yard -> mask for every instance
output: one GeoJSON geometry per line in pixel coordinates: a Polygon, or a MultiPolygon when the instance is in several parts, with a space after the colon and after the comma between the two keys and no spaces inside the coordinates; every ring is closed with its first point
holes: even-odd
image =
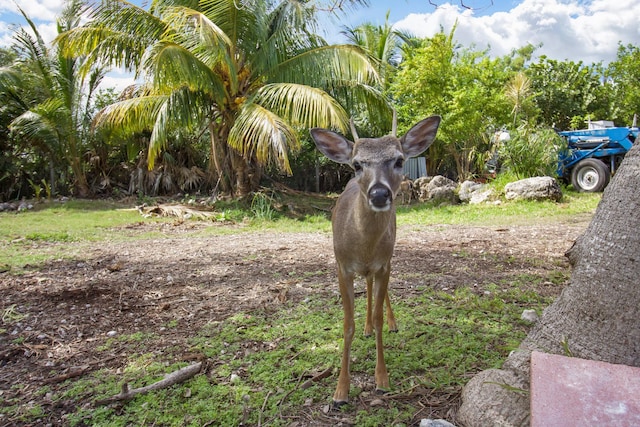
{"type": "MultiPolygon", "coordinates": [[[[443,418],[455,423],[461,388],[475,372],[498,365],[526,334],[531,324],[519,318],[525,308],[540,312],[558,295],[570,277],[569,265],[563,255],[588,224],[599,195],[575,195],[555,204],[521,204],[514,202],[483,207],[402,207],[390,288],[400,330],[396,335],[384,332],[386,358],[393,389],[385,396],[374,394],[375,342],[358,334],[354,340],[350,405],[337,411],[329,407],[338,372],[341,345],[342,315],[328,222],[322,215],[304,219],[224,221],[142,217],[136,210],[105,207],[98,210],[44,205],[28,212],[0,214],[0,314],[0,425],[283,425],[416,425],[424,418],[443,418]],[[202,361],[201,372],[186,381],[124,401],[106,404],[101,401],[118,394],[125,383],[133,388],[148,385],[178,369],[202,361]]],[[[364,289],[357,283],[357,329],[364,328],[364,289]]]]}

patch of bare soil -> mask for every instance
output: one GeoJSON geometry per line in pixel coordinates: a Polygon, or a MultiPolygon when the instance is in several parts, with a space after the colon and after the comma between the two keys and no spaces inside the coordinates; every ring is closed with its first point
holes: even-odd
{"type": "MultiPolygon", "coordinates": [[[[194,225],[187,222],[177,226],[167,225],[164,238],[88,245],[83,249],[83,256],[72,261],[57,261],[38,268],[27,269],[24,274],[0,273],[0,287],[2,322],[0,338],[0,402],[18,401],[27,409],[34,402],[46,405],[49,425],[63,424],[63,415],[88,401],[55,402],[37,392],[46,384],[54,395],[65,380],[106,367],[116,369],[126,366],[127,347],[115,348],[108,353],[97,351],[112,334],[150,332],[163,338],[154,341],[158,347],[144,349],[147,353],[161,354],[166,346],[188,348],[188,339],[206,323],[223,320],[236,313],[266,308],[276,310],[284,301],[297,302],[315,294],[335,303],[338,294],[330,234],[268,232],[195,238],[184,236],[194,225]],[[173,319],[180,319],[177,327],[166,327],[173,319]]],[[[563,255],[588,223],[584,220],[578,223],[507,227],[436,226],[399,228],[391,282],[392,299],[410,299],[421,286],[449,290],[461,287],[469,287],[483,293],[488,284],[506,283],[524,274],[540,277],[568,274],[568,264],[563,255]]],[[[459,394],[437,395],[425,391],[401,398],[415,400],[415,407],[431,408],[415,417],[448,417],[458,404],[459,394]]],[[[324,414],[317,406],[300,408],[299,425],[338,424],[345,414],[324,414]]],[[[546,282],[537,285],[535,290],[551,296],[558,295],[562,285],[546,282]]],[[[140,223],[125,231],[134,234],[151,226],[140,223]]],[[[328,399],[333,391],[334,381],[326,380],[328,399]]],[[[0,417],[0,426],[15,424],[13,420],[0,417]]],[[[358,406],[371,403],[362,401],[353,403],[358,406]]],[[[199,356],[184,354],[185,360],[199,356]]]]}

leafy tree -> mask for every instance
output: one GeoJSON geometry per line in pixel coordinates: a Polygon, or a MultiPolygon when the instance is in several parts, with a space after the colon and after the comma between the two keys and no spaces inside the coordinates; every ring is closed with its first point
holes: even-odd
{"type": "Polygon", "coordinates": [[[531,80],[531,87],[535,94],[535,102],[540,113],[539,118],[542,123],[561,129],[570,129],[574,117],[593,120],[610,117],[608,98],[602,95],[603,89],[603,80],[602,69],[599,65],[586,66],[580,62],[551,60],[543,55],[536,64],[531,64],[525,72],[531,80]]]}
{"type": "Polygon", "coordinates": [[[60,37],[67,51],[88,55],[88,63],[124,67],[146,81],[134,97],[109,106],[97,118],[98,125],[123,128],[130,132],[151,131],[148,153],[148,165],[152,169],[159,154],[167,147],[171,136],[179,129],[210,136],[210,176],[226,190],[242,197],[257,187],[264,164],[275,164],[283,171],[290,172],[289,152],[299,149],[298,129],[319,126],[346,130],[348,113],[336,100],[346,93],[353,102],[364,102],[375,111],[388,110],[388,106],[372,86],[377,77],[375,70],[361,50],[354,46],[329,46],[315,34],[314,3],[308,4],[292,0],[271,1],[253,0],[250,6],[233,0],[155,0],[147,11],[125,1],[107,0],[93,9],[90,22],[60,37]]]}
{"type": "Polygon", "coordinates": [[[489,134],[508,120],[508,108],[502,91],[510,73],[501,66],[502,62],[490,59],[486,53],[458,47],[454,41],[455,28],[448,35],[440,33],[431,38],[422,40],[417,46],[413,44],[405,47],[403,60],[391,87],[391,91],[397,104],[401,124],[414,122],[418,118],[433,114],[439,114],[444,118],[436,141],[429,150],[430,160],[429,171],[458,176],[458,180],[464,180],[481,171],[488,154],[490,146],[489,134]]]}
{"type": "Polygon", "coordinates": [[[634,114],[640,114],[640,47],[631,45],[624,46],[620,45],[618,49],[616,60],[609,64],[607,72],[609,86],[611,87],[613,103],[615,107],[616,115],[620,122],[619,125],[628,125],[632,123],[634,114]]]}

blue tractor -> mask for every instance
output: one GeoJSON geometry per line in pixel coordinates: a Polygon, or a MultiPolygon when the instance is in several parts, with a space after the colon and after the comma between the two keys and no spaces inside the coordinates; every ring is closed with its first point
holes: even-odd
{"type": "Polygon", "coordinates": [[[630,127],[613,127],[611,122],[596,122],[588,124],[590,129],[558,132],[560,136],[564,138],[567,144],[566,149],[560,152],[557,171],[557,175],[566,182],[570,182],[577,191],[586,192],[602,192],[609,182],[610,178],[616,171],[625,155],[631,148],[639,133],[639,129],[634,118],[634,125],[630,127]]]}

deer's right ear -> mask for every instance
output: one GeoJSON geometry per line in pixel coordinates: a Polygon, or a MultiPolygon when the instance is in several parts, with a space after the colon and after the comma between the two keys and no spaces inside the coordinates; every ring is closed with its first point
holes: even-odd
{"type": "Polygon", "coordinates": [[[341,135],[325,129],[319,128],[311,128],[310,133],[317,147],[325,156],[334,161],[340,163],[350,163],[354,144],[341,135]]]}

